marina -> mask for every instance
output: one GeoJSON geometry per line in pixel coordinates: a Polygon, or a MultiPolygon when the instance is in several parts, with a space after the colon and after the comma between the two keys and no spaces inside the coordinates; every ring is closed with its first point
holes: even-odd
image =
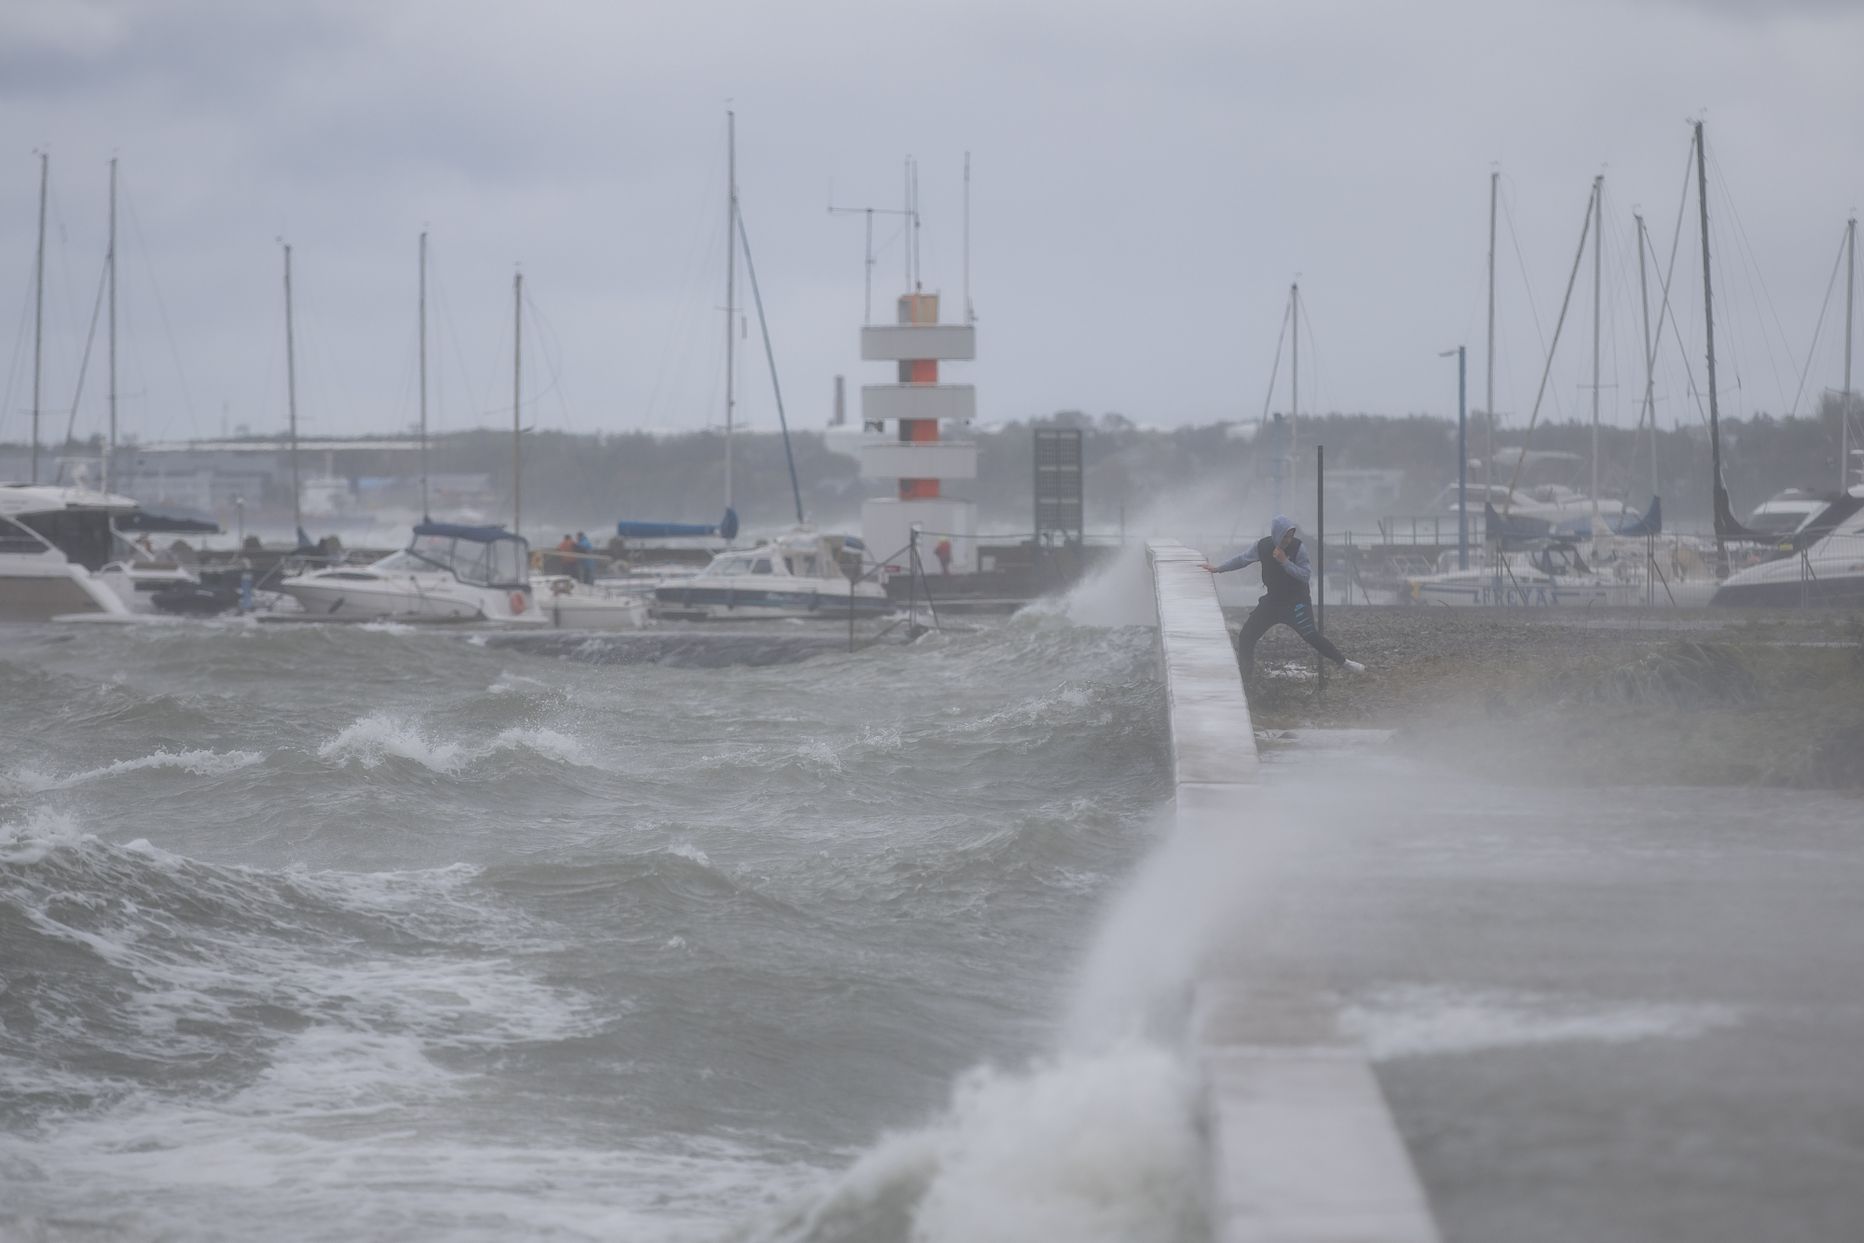
{"type": "Polygon", "coordinates": [[[1715,4],[1461,7],[1035,6],[357,6],[310,0],[294,7],[62,5],[0,10],[11,162],[0,168],[0,277],[18,311],[0,416],[0,1243],[1647,1243],[1849,1243],[1864,1215],[1864,409],[1855,378],[1861,77],[1836,70],[1864,38],[1864,11],[1715,4]]]}

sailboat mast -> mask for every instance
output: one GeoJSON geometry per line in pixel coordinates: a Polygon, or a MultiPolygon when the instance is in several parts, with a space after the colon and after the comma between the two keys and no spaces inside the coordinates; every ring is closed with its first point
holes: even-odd
{"type": "Polygon", "coordinates": [[[429,520],[428,431],[427,317],[426,292],[427,251],[428,234],[424,230],[419,236],[419,378],[420,400],[419,423],[421,491],[422,521],[429,520]]]}
{"type": "Polygon", "coordinates": [[[1712,499],[1717,551],[1716,570],[1718,578],[1726,577],[1728,566],[1722,527],[1722,514],[1727,505],[1721,465],[1719,438],[1719,416],[1715,368],[1710,246],[1706,197],[1706,158],[1703,123],[1698,121],[1693,124],[1697,162],[1700,235],[1703,263],[1704,312],[1705,316],[1707,382],[1711,439],[1712,499]]]}
{"type": "Polygon", "coordinates": [[[1291,381],[1290,432],[1292,437],[1294,422],[1298,417],[1299,401],[1299,335],[1300,321],[1299,290],[1298,283],[1291,284],[1290,303],[1291,329],[1291,381]]]}
{"type": "Polygon", "coordinates": [[[1651,491],[1654,499],[1658,492],[1657,431],[1654,410],[1654,365],[1655,351],[1650,329],[1646,264],[1646,248],[1647,234],[1644,220],[1641,214],[1634,214],[1638,243],[1641,311],[1647,374],[1645,393],[1641,420],[1649,419],[1651,462],[1651,491]]]}
{"type": "Polygon", "coordinates": [[[109,162],[109,232],[107,258],[109,300],[108,343],[108,405],[109,437],[102,470],[103,490],[107,492],[117,443],[117,322],[117,160],[114,156],[109,162]]]}
{"type": "Polygon", "coordinates": [[[737,242],[738,207],[735,174],[735,112],[728,110],[728,180],[726,246],[726,295],[725,462],[725,502],[727,510],[732,508],[734,499],[732,459],[735,397],[735,368],[734,361],[736,324],[735,301],[735,261],[737,242]]]}
{"type": "Polygon", "coordinates": [[[514,372],[513,395],[513,511],[512,534],[521,534],[521,376],[522,270],[514,273],[514,372]]]}
{"type": "Polygon", "coordinates": [[[1849,490],[1850,480],[1848,431],[1853,407],[1852,376],[1852,357],[1854,333],[1854,322],[1857,218],[1853,216],[1847,223],[1847,303],[1845,335],[1843,393],[1841,404],[1841,492],[1849,490]]]}
{"type": "Polygon", "coordinates": [[[30,482],[37,482],[37,463],[40,439],[44,266],[47,190],[49,179],[49,155],[41,151],[41,181],[39,199],[38,232],[35,275],[35,302],[31,461],[30,482]]]}
{"type": "Polygon", "coordinates": [[[289,459],[292,482],[292,496],[294,531],[294,540],[302,541],[302,523],[295,386],[295,354],[293,322],[291,267],[291,246],[283,243],[284,270],[285,316],[287,359],[289,459]]]}
{"type": "Polygon", "coordinates": [[[1601,311],[1602,303],[1602,215],[1603,175],[1599,174],[1594,181],[1594,322],[1592,364],[1591,500],[1591,534],[1595,542],[1599,536],[1599,485],[1600,371],[1601,311]]]}
{"type": "Polygon", "coordinates": [[[1495,251],[1498,183],[1499,171],[1491,171],[1489,226],[1488,267],[1487,346],[1485,377],[1484,417],[1485,421],[1484,464],[1484,503],[1489,499],[1492,482],[1494,448],[1493,435],[1495,422],[1494,409],[1495,289],[1495,251]]]}

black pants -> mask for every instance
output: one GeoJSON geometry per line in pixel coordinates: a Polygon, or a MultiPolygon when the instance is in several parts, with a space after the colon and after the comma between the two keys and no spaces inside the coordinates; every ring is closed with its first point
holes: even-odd
{"type": "Polygon", "coordinates": [[[1253,657],[1256,644],[1265,633],[1276,624],[1287,624],[1321,655],[1337,664],[1344,664],[1345,658],[1336,646],[1319,632],[1314,619],[1312,604],[1306,600],[1278,606],[1264,598],[1252,611],[1237,636],[1237,658],[1243,677],[1247,679],[1253,675],[1253,657]]]}

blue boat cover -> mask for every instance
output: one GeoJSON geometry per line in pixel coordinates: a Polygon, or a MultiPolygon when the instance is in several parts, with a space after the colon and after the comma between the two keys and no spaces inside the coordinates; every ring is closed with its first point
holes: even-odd
{"type": "Polygon", "coordinates": [[[735,538],[739,529],[739,521],[735,509],[728,508],[719,524],[714,525],[621,520],[616,523],[617,534],[623,538],[640,539],[656,539],[686,537],[700,537],[717,535],[728,541],[735,538]]]}

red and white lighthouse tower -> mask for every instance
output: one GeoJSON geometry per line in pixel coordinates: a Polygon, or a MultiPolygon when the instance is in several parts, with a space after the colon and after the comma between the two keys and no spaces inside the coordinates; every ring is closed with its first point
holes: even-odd
{"type": "Polygon", "coordinates": [[[976,417],[975,386],[940,383],[939,363],[975,359],[975,328],[970,324],[939,324],[939,294],[914,292],[899,297],[897,324],[864,326],[861,337],[862,359],[897,362],[897,383],[862,386],[862,419],[870,427],[897,423],[896,439],[869,441],[862,446],[862,478],[897,480],[897,495],[866,499],[862,511],[863,536],[873,556],[884,557],[907,545],[915,525],[920,529],[921,556],[929,561],[939,540],[948,538],[952,547],[951,572],[968,573],[977,570],[975,502],[949,493],[945,485],[977,478],[976,443],[955,437],[976,417]]]}

